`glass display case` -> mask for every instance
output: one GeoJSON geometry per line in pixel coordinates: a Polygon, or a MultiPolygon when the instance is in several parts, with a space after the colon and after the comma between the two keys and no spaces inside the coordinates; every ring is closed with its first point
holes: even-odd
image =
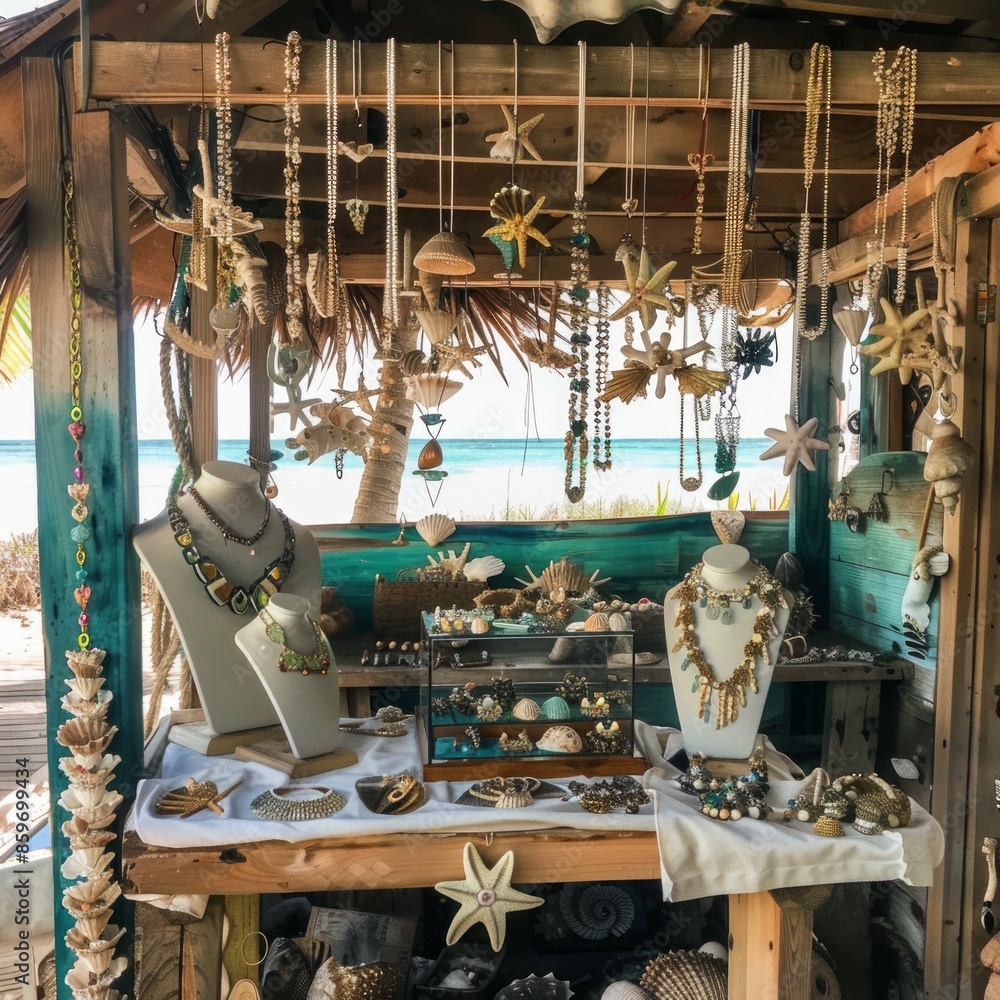
{"type": "Polygon", "coordinates": [[[420,655],[427,682],[421,686],[421,715],[426,733],[425,777],[472,781],[487,776],[560,776],[586,774],[641,773],[646,765],[633,755],[634,652],[632,631],[586,631],[498,621],[490,618],[424,612],[420,655]]]}

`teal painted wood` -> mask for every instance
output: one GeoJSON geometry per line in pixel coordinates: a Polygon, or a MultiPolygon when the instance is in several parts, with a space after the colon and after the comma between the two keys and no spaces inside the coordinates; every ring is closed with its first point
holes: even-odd
{"type": "MultiPolygon", "coordinates": [[[[811,472],[799,465],[793,475],[789,529],[790,549],[802,564],[817,608],[821,616],[828,605],[826,564],[829,557],[829,537],[826,516],[829,493],[828,463],[836,460],[836,452],[817,451],[815,455],[816,471],[811,472]]],[[[828,428],[836,422],[833,415],[830,386],[832,333],[810,341],[799,337],[797,348],[801,353],[801,381],[798,397],[799,424],[813,417],[819,418],[816,437],[826,441],[828,428]]],[[[784,427],[782,414],[775,412],[775,426],[784,427]]]]}
{"type": "MultiPolygon", "coordinates": [[[[375,574],[394,579],[400,569],[428,565],[427,557],[441,551],[459,551],[471,541],[470,558],[492,554],[506,563],[505,573],[489,582],[492,587],[516,586],[515,577],[526,579],[525,564],[538,574],[551,562],[566,556],[583,567],[588,576],[596,570],[612,579],[602,588],[633,601],[645,597],[658,602],[710,545],[719,544],[707,512],[656,518],[557,522],[461,523],[453,535],[434,549],[429,548],[410,525],[406,530],[407,546],[392,546],[398,530],[391,525],[350,525],[311,528],[320,545],[323,583],[337,587],[337,599],[354,612],[358,631],[370,628],[375,574]]],[[[771,567],[786,548],[788,528],[785,517],[753,519],[751,514],[742,541],[755,557],[771,567]]]]}

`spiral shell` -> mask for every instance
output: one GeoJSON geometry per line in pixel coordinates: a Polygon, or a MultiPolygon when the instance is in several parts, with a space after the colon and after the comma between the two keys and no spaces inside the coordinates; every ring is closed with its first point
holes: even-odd
{"type": "Polygon", "coordinates": [[[562,720],[570,718],[571,711],[569,705],[565,699],[559,696],[555,696],[545,701],[542,705],[541,712],[545,718],[555,720],[562,720]]]}
{"type": "Polygon", "coordinates": [[[579,936],[588,940],[603,940],[611,936],[619,937],[628,931],[635,919],[635,906],[631,896],[622,886],[605,884],[589,885],[577,884],[566,884],[559,897],[560,912],[569,929],[579,936]]]}
{"type": "Polygon", "coordinates": [[[531,722],[536,720],[540,715],[542,710],[538,704],[533,700],[529,698],[523,698],[516,703],[512,710],[513,717],[521,721],[531,722]]]}
{"type": "Polygon", "coordinates": [[[582,739],[576,731],[566,726],[552,726],[544,732],[537,742],[536,747],[542,750],[558,753],[577,753],[582,751],[583,747],[582,739]]]}
{"type": "Polygon", "coordinates": [[[427,358],[424,352],[420,350],[412,350],[404,353],[399,363],[400,368],[404,374],[415,375],[425,372],[427,368],[427,358]]]}
{"type": "Polygon", "coordinates": [[[679,996],[694,1000],[725,1000],[728,991],[726,963],[708,955],[693,951],[676,951],[658,955],[648,963],[640,979],[640,985],[656,1000],[676,1000],[679,996]]]}

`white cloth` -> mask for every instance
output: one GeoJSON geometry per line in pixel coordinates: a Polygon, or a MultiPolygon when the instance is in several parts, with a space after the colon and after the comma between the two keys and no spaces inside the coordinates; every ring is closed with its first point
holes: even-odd
{"type": "MultiPolygon", "coordinates": [[[[944,835],[939,823],[911,799],[912,816],[908,826],[876,836],[863,835],[845,823],[843,838],[826,838],[813,833],[810,823],[783,822],[780,816],[789,799],[796,797],[803,785],[802,780],[771,780],[768,800],[775,810],[767,820],[718,821],[702,814],[697,796],[681,791],[675,779],[681,773],[660,756],[658,765],[647,771],[643,782],[653,797],[664,899],[679,901],[720,894],[749,893],[782,887],[901,879],[912,885],[931,885],[934,870],[944,856],[944,835]]],[[[659,745],[655,732],[645,727],[636,735],[649,760],[655,760],[659,745]]],[[[674,744],[668,739],[667,755],[674,744]]]]}
{"type": "MultiPolygon", "coordinates": [[[[416,811],[402,815],[372,814],[360,801],[353,785],[359,777],[408,771],[415,776],[421,775],[420,754],[412,720],[406,736],[396,738],[364,737],[342,732],[340,745],[358,754],[359,762],[347,768],[292,781],[281,771],[261,764],[240,761],[231,756],[207,757],[175,744],[169,744],[163,758],[160,778],[140,781],[129,823],[144,843],[169,848],[218,846],[272,839],[292,842],[318,838],[349,837],[409,832],[436,833],[547,829],[559,827],[588,830],[617,829],[654,831],[652,805],[643,806],[636,816],[619,811],[609,815],[594,814],[582,809],[577,800],[538,799],[528,807],[501,810],[453,804],[455,799],[473,782],[427,782],[428,801],[416,811]],[[346,807],[332,817],[301,822],[285,822],[259,819],[250,812],[250,802],[265,790],[286,784],[330,787],[348,800],[346,807]],[[182,787],[188,778],[213,781],[220,790],[242,778],[242,783],[221,802],[223,817],[205,810],[187,818],[156,815],[155,803],[166,790],[182,787]]],[[[571,778],[558,778],[553,781],[566,788],[571,778]]],[[[528,762],[524,773],[532,773],[528,762]]]]}

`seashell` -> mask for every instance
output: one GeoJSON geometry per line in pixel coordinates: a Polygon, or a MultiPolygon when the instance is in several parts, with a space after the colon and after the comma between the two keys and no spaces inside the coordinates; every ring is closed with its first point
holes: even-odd
{"type": "Polygon", "coordinates": [[[703,943],[698,949],[699,952],[716,958],[724,962],[728,962],[728,950],[725,945],[717,941],[710,940],[703,943]]]}
{"type": "Polygon", "coordinates": [[[432,345],[436,346],[447,340],[456,329],[458,322],[458,314],[448,310],[430,310],[416,309],[415,313],[422,329],[432,345]]]}
{"type": "Polygon", "coordinates": [[[336,316],[338,291],[335,284],[331,291],[330,285],[329,266],[327,254],[322,252],[307,253],[308,262],[305,280],[306,290],[312,304],[319,316],[326,319],[336,316]]]}
{"type": "Polygon", "coordinates": [[[537,702],[529,698],[523,698],[514,705],[512,712],[513,717],[521,721],[525,721],[529,722],[534,721],[541,715],[542,710],[537,702]]]}
{"type": "Polygon", "coordinates": [[[543,977],[533,975],[523,979],[515,980],[495,994],[495,1000],[568,1000],[573,995],[568,981],[557,980],[552,972],[543,977]]]}
{"type": "MultiPolygon", "coordinates": [[[[234,262],[234,274],[235,282],[243,291],[248,310],[253,312],[260,324],[270,328],[274,318],[275,306],[269,294],[268,277],[269,264],[265,258],[251,256],[237,251],[234,262]]],[[[242,247],[238,242],[233,245],[242,247]]]]}
{"type": "Polygon", "coordinates": [[[464,383],[449,378],[445,375],[436,373],[426,372],[420,374],[404,376],[407,386],[406,395],[425,410],[431,412],[437,412],[440,406],[454,395],[463,387],[464,383]]]}
{"type": "Polygon", "coordinates": [[[635,919],[635,904],[629,892],[620,886],[605,884],[588,885],[578,883],[565,885],[559,896],[559,909],[570,931],[587,940],[603,940],[611,936],[619,937],[629,930],[635,919]]]}
{"type": "Polygon", "coordinates": [[[452,535],[455,531],[457,526],[455,520],[447,515],[435,513],[423,517],[414,524],[418,533],[430,547],[436,546],[452,535]]]}
{"type": "Polygon", "coordinates": [[[585,631],[592,632],[602,632],[608,630],[609,626],[609,616],[603,612],[593,612],[586,620],[584,624],[585,631]]]}
{"type": "Polygon", "coordinates": [[[110,909],[121,893],[120,885],[111,881],[111,875],[107,874],[96,880],[84,882],[74,883],[63,890],[63,905],[75,919],[96,916],[110,909]]]}
{"type": "Polygon", "coordinates": [[[611,577],[598,579],[599,569],[588,577],[578,565],[563,557],[558,563],[553,560],[540,575],[536,576],[529,566],[524,566],[531,580],[525,581],[518,578],[517,582],[521,583],[529,590],[540,590],[544,597],[562,588],[567,595],[582,594],[608,581],[611,577]]]}
{"type": "Polygon", "coordinates": [[[73,677],[63,681],[77,695],[79,699],[90,699],[95,698],[100,690],[106,682],[106,679],[102,677],[73,677]]]}
{"type": "Polygon", "coordinates": [[[505,186],[492,197],[490,204],[490,213],[493,218],[502,219],[512,219],[518,216],[525,216],[534,205],[535,201],[530,191],[515,184],[505,186]]]}
{"type": "Polygon", "coordinates": [[[435,310],[440,307],[441,297],[441,291],[443,284],[443,276],[420,270],[418,283],[429,308],[435,310]]]}
{"type": "Polygon", "coordinates": [[[84,878],[90,880],[100,877],[106,870],[114,858],[114,853],[104,853],[100,847],[75,849],[60,868],[63,878],[70,880],[84,878]]]}
{"type": "Polygon", "coordinates": [[[630,623],[626,616],[619,612],[613,612],[608,618],[608,627],[610,631],[621,632],[630,631],[631,627],[630,623]]]}
{"type": "Polygon", "coordinates": [[[480,635],[488,633],[490,629],[490,622],[484,618],[477,617],[472,619],[470,626],[470,630],[473,634],[480,635]]]}
{"type": "Polygon", "coordinates": [[[463,569],[467,580],[477,582],[485,582],[491,577],[498,575],[506,569],[504,561],[493,555],[486,555],[468,561],[463,569]]]}
{"type": "Polygon", "coordinates": [[[414,375],[420,374],[426,371],[428,360],[424,352],[420,350],[412,350],[405,353],[398,364],[403,374],[414,375]]]}
{"type": "Polygon", "coordinates": [[[426,802],[426,787],[413,777],[408,770],[398,774],[369,776],[358,779],[355,785],[360,800],[371,812],[390,815],[402,814],[414,811],[426,802]]]}
{"type": "Polygon", "coordinates": [[[76,755],[86,755],[103,754],[119,729],[115,726],[110,726],[102,719],[88,719],[74,718],[61,725],[56,734],[56,739],[59,744],[68,748],[76,755]]]}
{"type": "Polygon", "coordinates": [[[77,961],[65,977],[65,982],[74,993],[74,997],[90,1000],[110,1000],[119,996],[118,992],[109,990],[110,984],[120,977],[128,966],[128,960],[124,957],[119,957],[108,964],[107,968],[98,973],[93,971],[83,959],[77,961]]]}
{"type": "Polygon", "coordinates": [[[832,314],[835,324],[852,346],[857,347],[860,343],[863,334],[868,321],[869,313],[867,309],[842,307],[838,306],[833,309],[832,314]]]}
{"type": "Polygon", "coordinates": [[[107,789],[104,783],[100,783],[93,787],[87,787],[76,784],[72,785],[64,790],[59,797],[59,803],[70,812],[80,809],[95,809],[106,802],[116,799],[120,804],[121,798],[119,793],[107,789]]]}
{"type": "Polygon", "coordinates": [[[571,714],[570,706],[566,700],[560,696],[555,696],[548,699],[542,704],[541,711],[542,716],[549,719],[558,720],[569,719],[571,714]]]}
{"type": "Polygon", "coordinates": [[[527,788],[522,786],[514,787],[508,785],[501,792],[495,803],[495,808],[501,809],[520,808],[528,806],[532,804],[534,800],[533,796],[527,788]]]}
{"type": "Polygon", "coordinates": [[[446,276],[466,275],[475,272],[475,265],[472,253],[468,245],[450,232],[440,232],[429,239],[414,256],[413,265],[423,272],[446,276]]]}
{"type": "Polygon", "coordinates": [[[934,485],[935,494],[946,511],[954,513],[962,486],[963,474],[975,461],[976,451],[964,441],[957,426],[949,419],[935,426],[923,471],[924,480],[934,485]]]}
{"type": "Polygon", "coordinates": [[[727,979],[727,965],[718,959],[696,951],[676,951],[658,955],[648,963],[640,979],[640,985],[656,1000],[675,1000],[679,997],[688,997],[700,1000],[725,1000],[728,992],[727,979]]]}
{"type": "Polygon", "coordinates": [[[108,927],[110,919],[115,915],[110,907],[100,913],[92,915],[78,916],[74,930],[84,938],[93,941],[99,939],[108,927]]]}
{"type": "MultiPolygon", "coordinates": [[[[267,952],[262,971],[260,997],[264,1000],[283,1000],[311,996],[310,985],[312,978],[310,963],[299,946],[289,938],[279,936],[275,938],[267,952]]],[[[318,997],[336,995],[335,994],[317,994],[318,997]]]]}
{"type": "Polygon", "coordinates": [[[582,751],[583,747],[582,739],[576,731],[566,726],[553,726],[546,730],[535,744],[538,749],[556,753],[577,753],[582,751]]]}
{"type": "MultiPolygon", "coordinates": [[[[385,962],[376,962],[350,966],[341,966],[332,956],[320,966],[307,992],[295,993],[281,992],[282,1000],[292,997],[304,997],[308,1000],[384,1000],[401,994],[400,974],[394,966],[385,962]]],[[[469,989],[469,980],[463,977],[465,989],[469,989]]]]}
{"type": "Polygon", "coordinates": [[[650,1000],[649,994],[639,986],[634,983],[626,981],[621,981],[610,984],[604,991],[600,1000],[650,1000]]]}
{"type": "Polygon", "coordinates": [[[126,930],[111,924],[101,938],[90,940],[76,926],[66,933],[65,939],[67,944],[88,967],[93,972],[98,975],[108,970],[114,957],[114,947],[124,934],[126,930]]]}
{"type": "Polygon", "coordinates": [[[737,544],[743,533],[746,521],[745,514],[740,510],[713,510],[710,514],[711,522],[717,536],[722,544],[737,544]]]}
{"type": "Polygon", "coordinates": [[[76,677],[96,677],[101,675],[103,661],[106,655],[106,651],[99,648],[92,648],[85,650],[69,650],[65,652],[67,664],[76,677]]]}
{"type": "MultiPolygon", "coordinates": [[[[64,710],[78,718],[103,719],[107,713],[114,693],[109,690],[102,690],[92,697],[82,697],[75,691],[63,696],[60,703],[64,710]]],[[[101,677],[93,680],[103,680],[101,677]]]]}

